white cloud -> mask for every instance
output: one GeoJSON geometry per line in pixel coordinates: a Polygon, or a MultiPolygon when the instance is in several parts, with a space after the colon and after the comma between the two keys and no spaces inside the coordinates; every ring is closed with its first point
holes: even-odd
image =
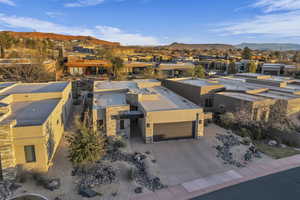
{"type": "Polygon", "coordinates": [[[69,27],[57,24],[50,22],[37,19],[33,18],[25,17],[9,16],[2,14],[0,14],[0,24],[5,27],[18,28],[24,28],[42,32],[51,32],[64,34],[81,35],[79,34],[86,35],[91,35],[93,34],[93,30],[84,28],[76,27],[69,27]]]}
{"type": "Polygon", "coordinates": [[[76,35],[80,35],[93,36],[100,39],[116,42],[119,42],[124,45],[156,45],[160,43],[156,38],[149,36],[144,36],[140,34],[136,33],[128,33],[123,31],[118,28],[106,26],[98,26],[91,28],[78,27],[74,27],[66,26],[47,21],[37,19],[28,17],[9,16],[0,13],[0,21],[1,27],[6,28],[21,28],[42,32],[46,32],[63,34],[76,35]]]}
{"type": "Polygon", "coordinates": [[[15,6],[16,4],[11,0],[0,0],[0,3],[6,4],[11,6],[15,6]]]}
{"type": "Polygon", "coordinates": [[[65,7],[81,7],[94,6],[102,3],[106,0],[76,0],[76,1],[69,3],[64,4],[65,7]]]}
{"type": "Polygon", "coordinates": [[[269,13],[269,12],[280,11],[285,11],[296,10],[300,9],[300,0],[259,0],[251,6],[256,7],[261,7],[265,9],[264,12],[269,13]]]}
{"type": "Polygon", "coordinates": [[[225,35],[255,35],[255,36],[259,35],[276,38],[287,38],[291,37],[300,38],[300,0],[259,0],[251,6],[262,9],[262,14],[253,17],[245,20],[227,24],[219,28],[218,31],[222,32],[225,35]]]}
{"type": "Polygon", "coordinates": [[[266,15],[258,16],[253,19],[245,21],[230,24],[226,25],[218,30],[232,35],[249,34],[263,34],[276,36],[283,37],[300,37],[300,28],[299,24],[300,20],[300,11],[295,11],[291,12],[278,14],[270,14],[266,15]]]}
{"type": "Polygon", "coordinates": [[[159,42],[156,38],[149,36],[144,36],[140,34],[134,33],[127,33],[123,31],[118,28],[106,26],[96,26],[97,32],[99,32],[100,37],[106,40],[113,41],[118,41],[122,44],[127,45],[157,45],[160,43],[159,42]]]}

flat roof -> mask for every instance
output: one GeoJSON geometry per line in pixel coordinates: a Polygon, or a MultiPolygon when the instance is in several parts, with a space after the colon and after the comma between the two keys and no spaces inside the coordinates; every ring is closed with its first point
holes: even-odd
{"type": "Polygon", "coordinates": [[[162,70],[178,69],[186,69],[193,68],[196,66],[192,63],[162,63],[159,65],[159,69],[162,70]]]}
{"type": "Polygon", "coordinates": [[[300,91],[300,85],[298,84],[288,83],[286,87],[286,88],[290,89],[294,89],[295,90],[300,91]]]}
{"type": "Polygon", "coordinates": [[[108,92],[104,93],[94,93],[94,100],[93,104],[94,108],[103,108],[113,106],[118,106],[127,105],[126,100],[126,93],[122,92],[108,92]]]}
{"type": "Polygon", "coordinates": [[[161,82],[155,79],[134,79],[133,81],[138,83],[142,82],[140,83],[151,82],[157,83],[161,82]]]}
{"type": "Polygon", "coordinates": [[[132,89],[137,89],[137,83],[133,81],[98,81],[94,83],[94,86],[95,90],[110,90],[108,89],[115,90],[132,89]]]}
{"type": "Polygon", "coordinates": [[[275,91],[266,91],[268,92],[264,92],[256,94],[257,95],[271,98],[285,100],[295,99],[300,98],[300,96],[287,93],[275,91]]]}
{"type": "Polygon", "coordinates": [[[234,92],[220,92],[222,93],[217,93],[225,96],[227,96],[237,98],[242,100],[254,102],[255,101],[261,101],[266,99],[260,96],[257,96],[249,94],[234,92]]]}
{"type": "Polygon", "coordinates": [[[180,96],[168,89],[161,86],[156,86],[151,88],[147,88],[150,92],[155,93],[156,93],[157,97],[157,99],[145,100],[141,101],[140,103],[146,111],[150,111],[171,110],[192,109],[199,109],[200,107],[186,99],[180,96]]]}
{"type": "Polygon", "coordinates": [[[0,95],[16,94],[29,93],[41,93],[56,92],[60,92],[64,90],[67,87],[68,83],[69,82],[53,82],[49,83],[21,83],[17,84],[13,87],[1,93],[0,91],[0,95]]]}
{"type": "Polygon", "coordinates": [[[0,89],[2,89],[13,85],[17,83],[15,82],[0,82],[0,89]]]}
{"type": "Polygon", "coordinates": [[[217,79],[221,85],[224,85],[226,89],[227,90],[244,91],[253,90],[265,88],[264,86],[258,85],[254,85],[251,83],[246,83],[245,80],[241,79],[229,78],[231,79],[224,78],[220,78],[218,79],[217,79]]]}
{"type": "Polygon", "coordinates": [[[271,76],[269,75],[262,74],[256,73],[238,73],[236,74],[235,75],[235,76],[239,76],[252,77],[253,78],[263,76],[263,77],[266,76],[271,76]]]}
{"type": "Polygon", "coordinates": [[[216,83],[210,82],[208,81],[210,80],[200,79],[184,79],[182,80],[178,80],[178,82],[186,83],[191,85],[203,87],[204,86],[220,85],[219,82],[214,82],[216,83]]]}
{"type": "Polygon", "coordinates": [[[292,93],[299,92],[299,88],[294,84],[288,84],[288,86],[286,87],[280,87],[268,85],[265,85],[261,83],[254,83],[244,82],[247,80],[240,78],[220,78],[216,79],[219,80],[220,84],[226,85],[225,86],[227,90],[229,90],[248,91],[246,90],[261,89],[266,88],[272,90],[282,92],[286,92],[287,94],[292,93]]]}
{"type": "Polygon", "coordinates": [[[51,99],[36,101],[17,102],[10,104],[13,112],[9,116],[0,122],[0,124],[5,124],[11,121],[16,120],[17,122],[16,126],[35,126],[42,125],[46,120],[53,110],[56,107],[60,100],[61,99],[57,98],[55,99],[51,99]]]}

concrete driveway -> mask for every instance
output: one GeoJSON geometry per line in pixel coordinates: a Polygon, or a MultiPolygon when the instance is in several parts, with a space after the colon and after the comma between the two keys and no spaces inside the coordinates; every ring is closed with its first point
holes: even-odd
{"type": "Polygon", "coordinates": [[[175,185],[192,180],[198,178],[206,177],[217,173],[221,173],[229,170],[234,168],[232,166],[224,165],[222,161],[216,157],[216,151],[213,145],[214,136],[216,132],[225,131],[224,129],[216,130],[215,124],[207,127],[205,132],[206,136],[205,136],[200,140],[189,140],[167,141],[162,142],[153,144],[144,144],[141,139],[135,138],[130,141],[132,151],[143,152],[150,151],[153,157],[156,161],[156,165],[158,173],[158,175],[165,184],[170,185],[175,185]]]}

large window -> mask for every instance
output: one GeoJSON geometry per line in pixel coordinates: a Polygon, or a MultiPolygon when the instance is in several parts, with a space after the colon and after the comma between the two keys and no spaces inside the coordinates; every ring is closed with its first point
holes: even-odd
{"type": "Polygon", "coordinates": [[[26,162],[28,163],[32,162],[36,162],[35,147],[34,145],[27,145],[29,146],[24,146],[25,158],[26,162]]]}

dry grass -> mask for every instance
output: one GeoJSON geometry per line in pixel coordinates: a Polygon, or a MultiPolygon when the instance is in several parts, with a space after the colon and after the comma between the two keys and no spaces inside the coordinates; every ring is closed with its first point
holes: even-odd
{"type": "Polygon", "coordinates": [[[270,146],[264,143],[260,142],[256,142],[256,146],[258,150],[275,159],[278,159],[291,156],[298,154],[300,154],[300,151],[295,149],[291,147],[282,148],[280,147],[274,146],[270,146]]]}

